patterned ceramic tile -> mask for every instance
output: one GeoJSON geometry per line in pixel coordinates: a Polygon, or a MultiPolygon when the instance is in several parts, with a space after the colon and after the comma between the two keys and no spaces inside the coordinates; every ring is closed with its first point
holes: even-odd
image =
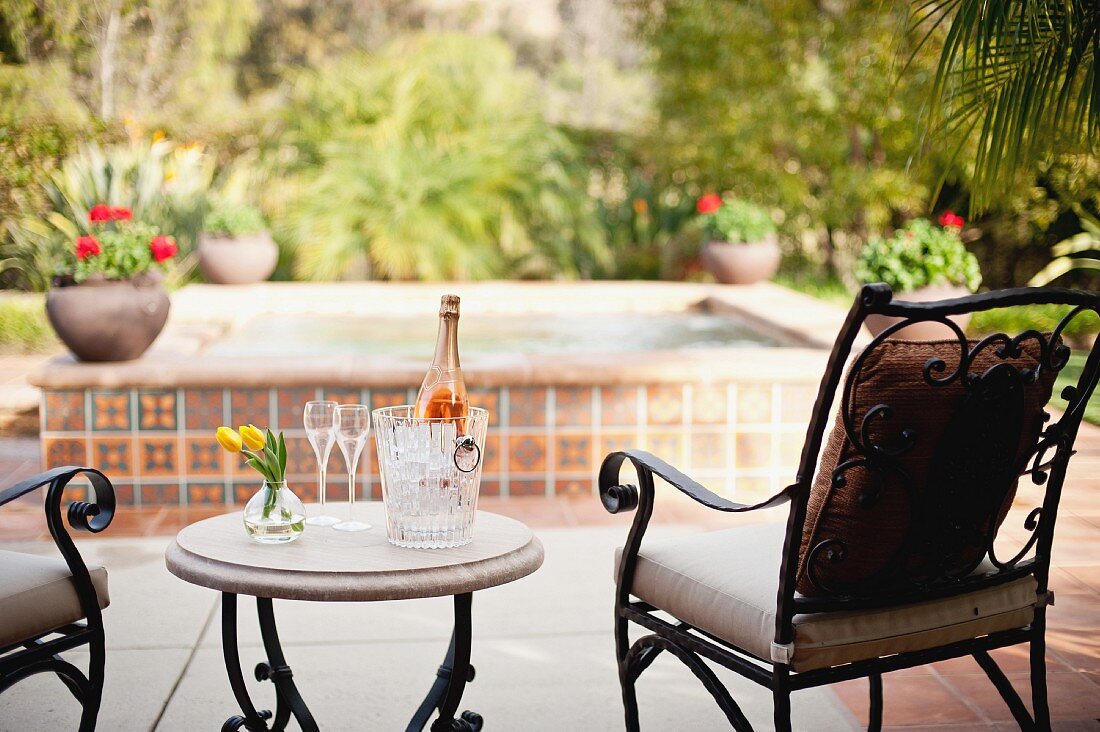
{"type": "Polygon", "coordinates": [[[546,483],[545,479],[535,479],[531,480],[510,478],[509,483],[509,496],[542,496],[546,495],[546,483]]]}
{"type": "Polygon", "coordinates": [[[233,427],[248,424],[254,424],[261,428],[267,427],[272,423],[270,416],[269,389],[234,389],[231,393],[230,406],[231,404],[230,422],[233,427]]]}
{"type": "Polygon", "coordinates": [[[771,482],[768,478],[760,477],[738,477],[736,485],[736,497],[739,502],[748,503],[755,503],[763,500],[772,495],[772,489],[771,482]]]}
{"type": "Polygon", "coordinates": [[[315,481],[295,481],[289,484],[291,489],[298,498],[304,502],[313,503],[317,501],[317,485],[315,481]]]}
{"type": "Polygon", "coordinates": [[[44,423],[46,431],[81,431],[85,429],[84,391],[54,390],[44,392],[44,423]]]}
{"type": "Polygon", "coordinates": [[[92,430],[97,431],[127,431],[131,429],[130,409],[131,401],[129,391],[93,390],[91,397],[92,413],[92,430]]]}
{"type": "Polygon", "coordinates": [[[570,426],[591,427],[593,423],[593,391],[591,387],[583,387],[567,386],[555,388],[555,424],[559,426],[570,426]]]}
{"type": "Polygon", "coordinates": [[[512,388],[509,393],[509,425],[514,428],[519,427],[535,427],[547,425],[547,390],[543,388],[512,388]]]}
{"type": "Polygon", "coordinates": [[[660,458],[674,466],[683,467],[685,463],[684,437],[678,433],[652,431],[647,434],[646,443],[646,449],[660,458]]]}
{"type": "Polygon", "coordinates": [[[580,435],[578,436],[559,436],[555,443],[555,464],[557,472],[573,472],[588,471],[592,469],[592,451],[593,443],[591,435],[580,435]]]}
{"type": "Polygon", "coordinates": [[[501,469],[501,443],[502,439],[499,435],[489,434],[486,438],[484,461],[482,469],[484,473],[498,473],[501,469]]]}
{"type": "Polygon", "coordinates": [[[483,408],[489,412],[489,425],[494,427],[501,424],[501,416],[500,412],[501,406],[501,390],[482,387],[470,390],[469,395],[471,406],[483,408]]]}
{"type": "Polygon", "coordinates": [[[186,464],[186,475],[191,476],[222,476],[224,471],[224,461],[228,456],[211,437],[193,437],[187,437],[185,442],[186,464]]]}
{"type": "Polygon", "coordinates": [[[363,403],[364,395],[362,391],[358,389],[343,387],[333,387],[323,389],[324,399],[334,401],[340,404],[358,404],[363,403]]]}
{"type": "Polygon", "coordinates": [[[370,406],[372,410],[384,407],[405,405],[409,403],[408,390],[404,389],[390,388],[385,389],[372,389],[370,393],[370,406]]]}
{"type": "Polygon", "coordinates": [[[184,417],[186,428],[190,430],[213,430],[226,423],[223,406],[223,389],[186,389],[184,397],[184,417]]]}
{"type": "Polygon", "coordinates": [[[738,469],[751,469],[766,468],[770,466],[772,458],[771,451],[771,435],[766,433],[737,433],[736,438],[736,453],[735,464],[738,469]]]}
{"type": "Polygon", "coordinates": [[[136,474],[135,465],[133,460],[131,437],[109,437],[95,436],[92,442],[92,453],[91,460],[95,466],[109,476],[130,476],[136,474]]]}
{"type": "Polygon", "coordinates": [[[285,440],[287,448],[287,462],[286,469],[287,475],[295,475],[315,476],[317,471],[316,458],[312,447],[307,438],[288,436],[285,440]]]}
{"type": "Polygon", "coordinates": [[[652,385],[647,388],[647,423],[654,425],[667,425],[680,424],[683,417],[683,389],[680,385],[668,384],[652,385]]]}
{"type": "Polygon", "coordinates": [[[770,422],[772,416],[772,386],[768,384],[742,384],[738,386],[737,399],[737,419],[739,424],[754,424],[770,422]]]}
{"type": "Polygon", "coordinates": [[[139,430],[177,430],[176,396],[175,391],[157,390],[159,391],[143,390],[138,393],[138,408],[139,430]]]}
{"type": "Polygon", "coordinates": [[[692,470],[703,469],[721,469],[727,467],[727,443],[728,437],[724,434],[693,433],[691,437],[691,466],[692,470]]]}
{"type": "Polygon", "coordinates": [[[152,437],[144,436],[139,437],[137,446],[139,474],[144,477],[166,477],[175,476],[179,474],[178,455],[178,447],[176,437],[152,437]]]}
{"type": "Polygon", "coordinates": [[[225,500],[225,486],[221,483],[199,483],[189,482],[187,488],[188,502],[191,504],[222,504],[225,500]]]}
{"type": "Polygon", "coordinates": [[[485,496],[496,497],[501,494],[501,485],[499,481],[494,479],[487,479],[483,478],[479,487],[479,496],[485,496]]]}
{"type": "Polygon", "coordinates": [[[54,467],[66,465],[87,465],[88,461],[85,440],[77,438],[43,438],[42,445],[45,464],[49,467],[54,467]]]}
{"type": "Polygon", "coordinates": [[[792,477],[797,470],[798,463],[800,459],[804,441],[804,433],[798,432],[787,432],[780,435],[780,466],[782,470],[787,471],[792,477]]]}
{"type": "Polygon", "coordinates": [[[135,505],[135,493],[134,484],[127,482],[122,482],[112,479],[112,484],[115,496],[116,504],[123,506],[130,505],[135,505]]]}
{"type": "Polygon", "coordinates": [[[277,419],[278,429],[301,429],[303,425],[304,409],[306,403],[315,399],[316,389],[300,388],[281,388],[278,390],[277,403],[278,410],[277,419]]]}
{"type": "Polygon", "coordinates": [[[248,502],[260,489],[262,485],[262,481],[258,479],[255,481],[235,481],[231,487],[231,493],[235,504],[242,506],[248,502]]]}
{"type": "Polygon", "coordinates": [[[808,424],[817,395],[817,385],[785,384],[781,388],[781,413],[780,418],[783,422],[799,424],[808,424]]]}
{"type": "Polygon", "coordinates": [[[141,489],[142,505],[175,505],[179,504],[180,487],[177,483],[160,485],[142,484],[141,489]]]}
{"type": "Polygon", "coordinates": [[[637,424],[638,416],[638,388],[631,386],[617,386],[613,387],[603,387],[600,391],[600,406],[601,424],[607,426],[618,426],[633,427],[637,424]]]}
{"type": "Polygon", "coordinates": [[[725,384],[713,385],[696,384],[692,390],[692,422],[696,424],[722,424],[726,422],[727,416],[727,389],[725,384]]]}
{"type": "Polygon", "coordinates": [[[509,472],[544,472],[547,468],[546,436],[510,436],[509,441],[509,472]]]}
{"type": "Polygon", "coordinates": [[[555,494],[561,496],[561,495],[576,496],[588,496],[594,493],[594,484],[592,478],[587,477],[585,478],[577,478],[559,479],[555,481],[555,494]]]}
{"type": "Polygon", "coordinates": [[[642,441],[639,435],[634,432],[603,432],[600,437],[599,460],[602,461],[605,456],[612,452],[641,448],[642,446],[642,441]]]}

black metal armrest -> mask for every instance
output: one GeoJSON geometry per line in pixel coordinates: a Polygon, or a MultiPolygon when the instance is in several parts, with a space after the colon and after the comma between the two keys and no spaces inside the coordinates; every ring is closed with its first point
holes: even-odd
{"type": "Polygon", "coordinates": [[[789,500],[796,486],[789,486],[773,496],[760,503],[748,505],[730,501],[714,493],[679,470],[649,452],[640,450],[629,450],[608,454],[602,463],[599,475],[599,487],[601,500],[606,510],[611,513],[634,510],[639,504],[639,489],[635,485],[619,485],[619,475],[622,462],[630,460],[638,472],[643,488],[652,490],[652,475],[658,476],[698,503],[719,511],[739,513],[777,506],[789,500]]]}
{"type": "Polygon", "coordinates": [[[97,533],[107,528],[113,519],[116,505],[113,487],[108,478],[98,470],[89,467],[63,466],[40,473],[0,492],[0,507],[41,487],[48,486],[44,502],[44,508],[47,525],[54,542],[70,569],[86,618],[99,613],[96,595],[87,567],[66,528],[62,517],[61,504],[64,491],[73,478],[81,474],[87,477],[94,489],[94,501],[72,501],[68,506],[66,512],[68,523],[73,529],[97,533]]]}

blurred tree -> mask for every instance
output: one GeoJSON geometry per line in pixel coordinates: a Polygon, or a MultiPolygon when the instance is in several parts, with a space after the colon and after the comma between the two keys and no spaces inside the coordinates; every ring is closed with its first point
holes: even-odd
{"type": "Polygon", "coordinates": [[[278,169],[294,174],[272,190],[272,196],[291,199],[287,234],[297,247],[297,273],[313,279],[348,277],[462,279],[501,276],[573,276],[589,274],[607,263],[607,252],[585,192],[585,172],[567,139],[545,120],[534,76],[517,69],[510,48],[497,38],[446,34],[413,36],[391,43],[375,56],[351,55],[318,71],[303,74],[291,90],[285,127],[276,134],[279,143],[269,157],[278,169]]]}
{"type": "MultiPolygon", "coordinates": [[[[934,75],[934,65],[917,56],[902,81],[896,84],[898,66],[909,54],[903,29],[909,6],[899,0],[857,0],[706,3],[695,0],[636,0],[631,6],[639,33],[651,47],[658,89],[659,139],[653,141],[662,165],[696,185],[694,195],[709,190],[727,190],[781,211],[783,227],[793,239],[812,231],[829,269],[845,271],[837,262],[864,241],[868,233],[886,229],[900,219],[924,211],[929,193],[927,176],[911,176],[909,166],[920,140],[919,114],[934,75]]],[[[937,175],[943,171],[943,160],[931,154],[927,162],[937,175]]]]}

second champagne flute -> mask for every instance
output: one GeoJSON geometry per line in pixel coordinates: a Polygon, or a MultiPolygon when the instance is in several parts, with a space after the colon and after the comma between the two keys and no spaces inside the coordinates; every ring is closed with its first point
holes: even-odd
{"type": "Polygon", "coordinates": [[[325,513],[327,465],[334,441],[334,425],[337,403],[333,401],[308,401],[305,406],[303,419],[305,431],[318,461],[318,495],[319,515],[312,516],[305,521],[308,525],[331,526],[340,520],[325,513]]]}
{"type": "Polygon", "coordinates": [[[369,434],[370,418],[368,406],[356,404],[336,406],[334,425],[335,438],[344,457],[348,473],[349,493],[348,520],[333,524],[333,529],[344,531],[362,531],[370,529],[372,525],[354,519],[354,509],[356,493],[356,476],[358,462],[369,434]]]}

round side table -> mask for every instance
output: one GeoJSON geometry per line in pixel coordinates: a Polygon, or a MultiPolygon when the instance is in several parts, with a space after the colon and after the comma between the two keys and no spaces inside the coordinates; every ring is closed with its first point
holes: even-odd
{"type": "Polygon", "coordinates": [[[221,732],[284,730],[292,715],[305,732],[320,729],[295,685],[280,644],[271,600],[277,599],[325,602],[364,602],[445,596],[454,596],[455,621],[450,646],[433,685],[405,730],[419,732],[438,710],[431,732],[477,732],[483,724],[480,715],[469,711],[456,716],[465,684],[475,676],[470,661],[472,592],[521,579],[539,568],[543,561],[543,546],[526,525],[512,519],[479,510],[472,544],[453,549],[418,550],[391,546],[385,536],[385,513],[380,502],[360,505],[363,518],[378,528],[359,533],[333,531],[323,527],[309,527],[297,541],[283,545],[262,545],[246,537],[240,511],[207,519],[184,528],[165,552],[167,569],[185,581],[222,592],[222,651],[233,693],[242,713],[226,719],[221,732]],[[273,681],[276,692],[276,712],[256,709],[244,685],[237,640],[237,595],[255,596],[259,623],[267,660],[255,666],[256,679],[273,681]]]}

